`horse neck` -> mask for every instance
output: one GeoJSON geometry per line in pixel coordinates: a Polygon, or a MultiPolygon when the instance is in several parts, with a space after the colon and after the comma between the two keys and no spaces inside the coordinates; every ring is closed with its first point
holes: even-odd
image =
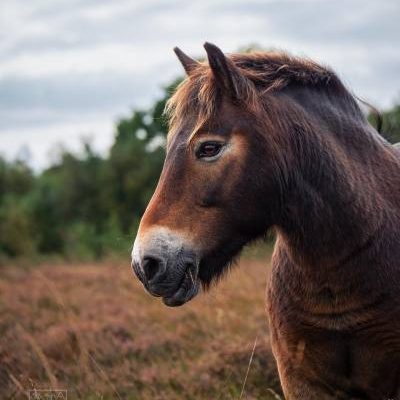
{"type": "Polygon", "coordinates": [[[300,92],[291,95],[292,105],[296,110],[290,110],[301,114],[302,120],[310,121],[306,126],[295,122],[290,129],[292,147],[290,151],[295,164],[290,177],[285,195],[285,201],[280,220],[277,225],[281,243],[285,243],[292,254],[293,259],[303,264],[314,265],[326,264],[335,265],[350,257],[381,233],[387,219],[387,198],[397,192],[396,205],[400,204],[400,194],[398,188],[391,187],[388,177],[390,173],[399,175],[399,163],[388,145],[372,128],[365,120],[355,103],[347,108],[345,103],[332,101],[332,97],[300,92]]]}

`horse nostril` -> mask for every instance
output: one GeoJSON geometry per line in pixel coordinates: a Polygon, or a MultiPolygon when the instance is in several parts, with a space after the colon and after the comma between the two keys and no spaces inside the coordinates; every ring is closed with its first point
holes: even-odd
{"type": "Polygon", "coordinates": [[[151,257],[145,257],[143,260],[143,270],[146,278],[149,283],[154,277],[155,277],[162,267],[162,261],[158,259],[151,257]]]}

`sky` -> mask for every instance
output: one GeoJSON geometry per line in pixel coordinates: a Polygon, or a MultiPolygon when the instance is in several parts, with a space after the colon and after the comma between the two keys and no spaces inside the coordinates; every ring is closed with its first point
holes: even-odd
{"type": "Polygon", "coordinates": [[[309,57],[333,68],[354,93],[381,109],[385,109],[400,101],[400,0],[247,0],[243,1],[211,0],[194,1],[180,0],[33,0],[2,0],[0,4],[0,154],[8,159],[25,158],[36,169],[44,168],[56,160],[61,148],[79,153],[83,138],[90,140],[94,148],[105,155],[113,141],[116,121],[131,114],[132,110],[139,107],[147,107],[161,95],[163,86],[182,73],[182,68],[171,49],[177,45],[187,53],[195,57],[204,56],[203,42],[212,41],[227,53],[252,44],[267,48],[286,50],[296,55],[309,57]]]}

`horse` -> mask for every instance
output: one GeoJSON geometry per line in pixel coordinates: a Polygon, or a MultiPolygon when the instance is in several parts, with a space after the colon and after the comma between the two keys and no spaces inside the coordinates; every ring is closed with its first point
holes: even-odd
{"type": "Polygon", "coordinates": [[[245,245],[263,236],[273,228],[276,238],[267,293],[267,306],[272,348],[285,398],[290,400],[353,399],[400,399],[400,150],[387,142],[369,123],[354,96],[350,93],[334,71],[313,61],[280,52],[264,52],[226,55],[213,44],[205,43],[207,60],[200,62],[188,56],[178,48],[174,49],[187,75],[165,106],[170,128],[167,139],[165,163],[156,189],[141,220],[132,251],[132,267],[147,291],[169,306],[180,306],[221,278],[245,245]]]}

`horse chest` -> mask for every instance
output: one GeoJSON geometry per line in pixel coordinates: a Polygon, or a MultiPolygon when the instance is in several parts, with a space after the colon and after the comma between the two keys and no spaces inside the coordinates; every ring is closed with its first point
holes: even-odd
{"type": "MultiPolygon", "coordinates": [[[[272,346],[277,361],[283,387],[291,388],[289,393],[295,393],[297,386],[294,382],[298,379],[302,386],[311,381],[320,387],[319,398],[330,398],[325,393],[343,393],[343,399],[351,398],[358,399],[379,398],[376,393],[396,393],[400,388],[400,325],[387,309],[387,297],[371,292],[369,297],[344,291],[338,291],[328,285],[316,290],[307,282],[297,277],[291,265],[273,266],[268,293],[268,304],[272,346]],[[348,397],[350,392],[355,397],[348,397]],[[290,272],[290,278],[286,278],[290,272]],[[368,397],[372,393],[374,397],[368,397]]],[[[305,397],[298,396],[286,397],[296,399],[305,397]]],[[[311,399],[315,398],[304,392],[311,399]]]]}
{"type": "MultiPolygon", "coordinates": [[[[294,298],[272,288],[269,292],[268,300],[270,324],[273,344],[280,359],[292,367],[298,369],[308,368],[310,370],[317,370],[321,372],[321,368],[329,370],[342,371],[343,375],[349,377],[358,363],[357,357],[354,351],[354,339],[346,328],[349,324],[346,318],[329,313],[330,305],[326,306],[327,312],[316,313],[309,311],[314,308],[313,304],[300,302],[300,298],[294,298]]],[[[329,300],[324,298],[323,301],[329,304],[329,300]]],[[[325,294],[330,298],[330,294],[325,294]]]]}
{"type": "Polygon", "coordinates": [[[370,399],[378,400],[397,399],[400,394],[400,354],[374,346],[368,341],[360,341],[357,336],[345,332],[306,328],[300,329],[287,325],[277,329],[272,326],[271,331],[271,341],[275,357],[276,357],[282,385],[287,399],[296,400],[306,398],[312,400],[322,399],[365,400],[370,399]]]}

